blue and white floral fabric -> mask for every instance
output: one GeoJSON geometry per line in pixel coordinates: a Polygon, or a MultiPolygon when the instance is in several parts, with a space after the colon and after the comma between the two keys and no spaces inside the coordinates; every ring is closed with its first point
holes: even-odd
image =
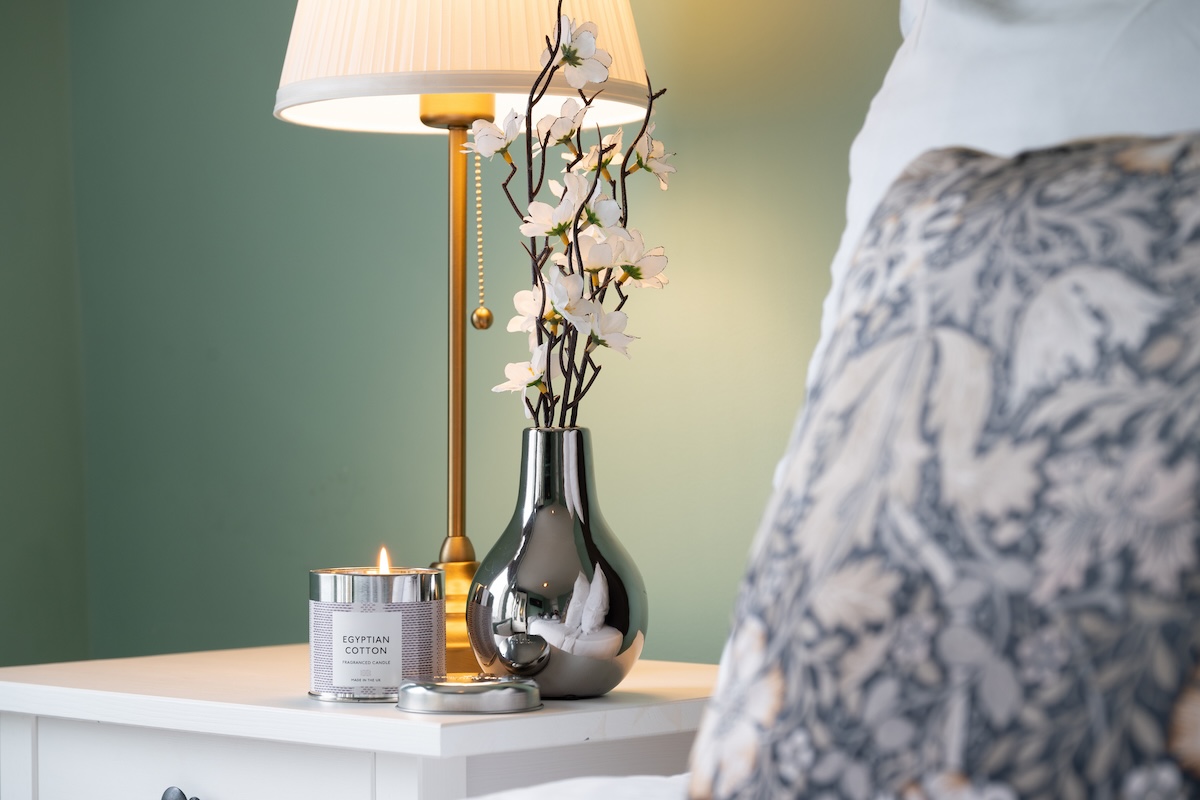
{"type": "Polygon", "coordinates": [[[692,754],[692,797],[1008,800],[1016,797],[1064,800],[1200,798],[1200,689],[1192,683],[1200,638],[1200,570],[1197,563],[1200,477],[1200,135],[1169,138],[1093,140],[1003,159],[967,150],[940,150],[916,160],[879,207],[846,278],[838,318],[789,451],[786,470],[755,540],[717,690],[692,754]]]}

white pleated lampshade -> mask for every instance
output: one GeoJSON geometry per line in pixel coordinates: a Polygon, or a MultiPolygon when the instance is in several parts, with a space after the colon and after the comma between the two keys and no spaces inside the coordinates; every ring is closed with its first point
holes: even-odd
{"type": "MultiPolygon", "coordinates": [[[[555,0],[299,0],[276,99],[275,116],[288,122],[325,128],[378,132],[438,132],[421,124],[418,111],[420,94],[483,93],[496,95],[496,118],[501,118],[512,108],[523,114],[528,92],[541,68],[539,58],[555,31],[555,0]]],[[[647,92],[643,57],[628,0],[564,0],[563,13],[579,23],[591,20],[598,28],[597,45],[613,57],[606,83],[587,86],[587,92],[604,89],[588,118],[590,124],[611,125],[641,118],[647,92]]],[[[576,91],[567,85],[560,72],[534,118],[559,108],[562,96],[576,96],[576,91]]]]}

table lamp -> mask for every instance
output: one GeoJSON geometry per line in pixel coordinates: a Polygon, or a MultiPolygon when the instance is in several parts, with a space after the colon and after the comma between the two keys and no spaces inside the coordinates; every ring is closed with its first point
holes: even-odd
{"type": "MultiPolygon", "coordinates": [[[[557,0],[299,0],[276,98],[274,116],[289,122],[322,128],[379,133],[448,133],[449,186],[448,419],[448,528],[434,567],[444,570],[447,605],[447,669],[451,672],[474,672],[478,669],[466,635],[465,598],[478,563],[465,528],[466,415],[465,390],[467,158],[463,146],[475,119],[493,119],[497,110],[523,109],[540,67],[539,58],[555,31],[557,0]]],[[[577,20],[597,23],[601,45],[612,57],[608,78],[588,117],[591,123],[608,126],[643,118],[647,92],[644,62],[628,0],[564,0],[561,13],[577,20]]],[[[564,96],[578,96],[559,74],[533,119],[558,110],[564,96]]],[[[487,327],[486,315],[476,316],[476,327],[487,327]]]]}

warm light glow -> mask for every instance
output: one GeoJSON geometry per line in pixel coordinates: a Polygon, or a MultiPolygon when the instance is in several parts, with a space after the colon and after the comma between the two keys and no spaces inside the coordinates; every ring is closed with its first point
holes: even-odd
{"type": "MultiPolygon", "coordinates": [[[[281,100],[275,115],[286,122],[312,127],[339,130],[382,133],[445,134],[445,129],[425,126],[419,119],[419,95],[386,95],[341,97],[308,101],[292,99],[301,92],[297,91],[280,90],[281,100]]],[[[636,86],[623,92],[619,99],[608,87],[593,103],[588,117],[589,127],[597,125],[606,129],[640,119],[644,112],[644,87],[636,86]]],[[[558,112],[566,94],[556,86],[535,106],[533,116],[535,120],[547,114],[558,112]]],[[[496,92],[495,112],[501,118],[511,109],[523,109],[527,96],[511,92],[496,92]]]]}
{"type": "Polygon", "coordinates": [[[381,547],[378,562],[378,570],[379,574],[390,574],[391,569],[390,562],[386,547],[381,547]]]}

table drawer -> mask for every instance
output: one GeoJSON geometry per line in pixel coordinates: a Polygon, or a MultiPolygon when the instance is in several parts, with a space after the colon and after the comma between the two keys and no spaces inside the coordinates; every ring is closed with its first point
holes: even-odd
{"type": "Polygon", "coordinates": [[[173,732],[154,729],[42,717],[37,724],[38,800],[159,800],[167,786],[175,785],[200,800],[260,800],[266,796],[294,800],[372,800],[375,760],[371,752],[316,747],[224,736],[173,732]]]}

